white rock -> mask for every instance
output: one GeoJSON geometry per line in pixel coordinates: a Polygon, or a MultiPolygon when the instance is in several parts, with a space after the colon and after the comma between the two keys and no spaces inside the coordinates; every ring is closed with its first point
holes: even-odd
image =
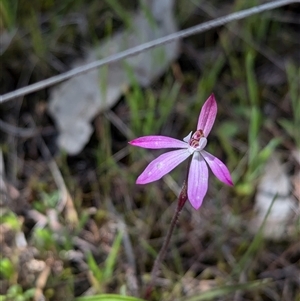
{"type": "MultiPolygon", "coordinates": [[[[93,118],[102,111],[110,108],[115,104],[122,94],[124,88],[130,84],[130,79],[127,68],[131,69],[136,81],[142,86],[148,86],[167,69],[170,64],[178,55],[178,40],[169,44],[158,47],[122,61],[118,62],[73,78],[54,88],[50,94],[49,110],[57,125],[59,132],[59,137],[58,142],[60,147],[66,150],[68,154],[74,155],[79,153],[88,141],[93,130],[90,123],[93,118]]],[[[77,62],[73,66],[83,65],[122,51],[141,44],[172,33],[177,30],[173,14],[173,8],[174,0],[149,0],[145,2],[153,16],[153,20],[148,17],[145,13],[145,8],[132,16],[132,24],[131,28],[117,33],[107,40],[100,43],[100,47],[88,50],[85,59],[77,62]]]]}
{"type": "Polygon", "coordinates": [[[287,238],[287,227],[293,215],[295,207],[295,201],[291,194],[291,182],[286,172],[285,167],[279,160],[275,153],[273,154],[266,166],[265,171],[260,181],[255,199],[255,215],[250,224],[250,231],[254,233],[258,232],[274,199],[274,202],[266,221],[265,225],[263,229],[263,234],[265,238],[273,240],[281,240],[287,238]]]}

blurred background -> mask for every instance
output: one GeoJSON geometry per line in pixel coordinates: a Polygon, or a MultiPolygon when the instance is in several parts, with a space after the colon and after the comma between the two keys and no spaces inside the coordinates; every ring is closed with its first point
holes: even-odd
{"type": "MultiPolygon", "coordinates": [[[[299,238],[300,156],[300,3],[261,13],[152,50],[71,79],[65,82],[7,102],[0,105],[0,198],[1,212],[0,235],[1,250],[0,271],[0,300],[106,300],[101,294],[115,293],[125,297],[112,300],[134,300],[126,296],[142,297],[152,266],[166,234],[186,172],[187,164],[183,163],[160,181],[141,186],[134,182],[149,162],[162,152],[131,147],[127,143],[133,138],[150,134],[170,136],[182,140],[196,125],[201,106],[213,91],[218,103],[218,117],[208,140],[207,150],[225,162],[232,174],[234,187],[226,187],[211,175],[208,193],[201,208],[197,212],[187,202],[180,217],[151,300],[230,300],[285,301],[300,300],[300,243],[299,238]]],[[[128,1],[106,0],[65,0],[0,0],[0,51],[1,57],[0,94],[6,93],[135,46],[218,17],[261,4],[266,1],[136,0],[128,1]]]]}

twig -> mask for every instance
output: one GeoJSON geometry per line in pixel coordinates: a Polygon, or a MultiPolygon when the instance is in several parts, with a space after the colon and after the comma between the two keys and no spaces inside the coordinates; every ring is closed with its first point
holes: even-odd
{"type": "Polygon", "coordinates": [[[0,130],[2,130],[2,131],[12,135],[24,138],[30,138],[35,136],[41,132],[41,130],[37,128],[20,128],[16,126],[12,125],[9,124],[0,119],[0,130]]]}
{"type": "Polygon", "coordinates": [[[295,3],[300,3],[300,0],[279,0],[270,2],[248,9],[233,13],[223,17],[200,24],[195,26],[169,35],[140,45],[91,63],[73,69],[69,71],[38,82],[5,94],[0,97],[0,103],[3,103],[15,98],[29,94],[54,85],[78,75],[85,73],[89,71],[111,63],[119,61],[125,58],[133,56],[157,46],[163,45],[174,41],[180,39],[206,31],[210,29],[218,27],[227,23],[245,18],[249,16],[290,4],[295,3]]]}
{"type": "Polygon", "coordinates": [[[45,300],[45,295],[44,297],[43,291],[46,285],[48,279],[51,272],[51,268],[54,263],[54,259],[52,258],[50,258],[46,260],[46,264],[43,270],[39,275],[37,278],[36,283],[36,288],[34,298],[35,301],[44,300],[45,300]]]}

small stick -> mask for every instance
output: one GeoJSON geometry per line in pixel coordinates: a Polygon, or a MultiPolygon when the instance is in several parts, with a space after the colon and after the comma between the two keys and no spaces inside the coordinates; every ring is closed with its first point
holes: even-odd
{"type": "Polygon", "coordinates": [[[193,35],[215,28],[233,21],[239,20],[259,13],[277,8],[286,5],[294,3],[300,3],[300,0],[279,0],[277,1],[273,1],[257,6],[221,17],[171,34],[167,36],[156,39],[110,56],[106,58],[78,67],[66,72],[49,78],[27,86],[5,94],[0,96],[0,104],[8,101],[17,97],[23,96],[57,84],[78,75],[83,74],[89,71],[111,63],[113,63],[135,55],[158,46],[162,45],[193,35]]]}

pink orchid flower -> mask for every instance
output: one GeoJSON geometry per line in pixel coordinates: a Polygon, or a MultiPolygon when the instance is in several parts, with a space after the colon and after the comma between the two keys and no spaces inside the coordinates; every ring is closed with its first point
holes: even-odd
{"type": "Polygon", "coordinates": [[[137,184],[146,184],[158,180],[175,168],[178,165],[189,157],[192,156],[187,179],[187,192],[188,198],[192,206],[196,209],[200,208],[208,188],[208,165],[215,176],[224,183],[231,186],[233,185],[229,171],[225,164],[217,158],[204,150],[207,143],[207,138],[213,126],[217,112],[217,104],[213,93],[206,101],[202,108],[198,120],[197,129],[192,135],[192,132],[181,141],[167,136],[146,136],[135,139],[129,142],[131,145],[150,149],[177,148],[180,150],[171,151],[161,155],[150,163],[136,181],[137,184]]]}

